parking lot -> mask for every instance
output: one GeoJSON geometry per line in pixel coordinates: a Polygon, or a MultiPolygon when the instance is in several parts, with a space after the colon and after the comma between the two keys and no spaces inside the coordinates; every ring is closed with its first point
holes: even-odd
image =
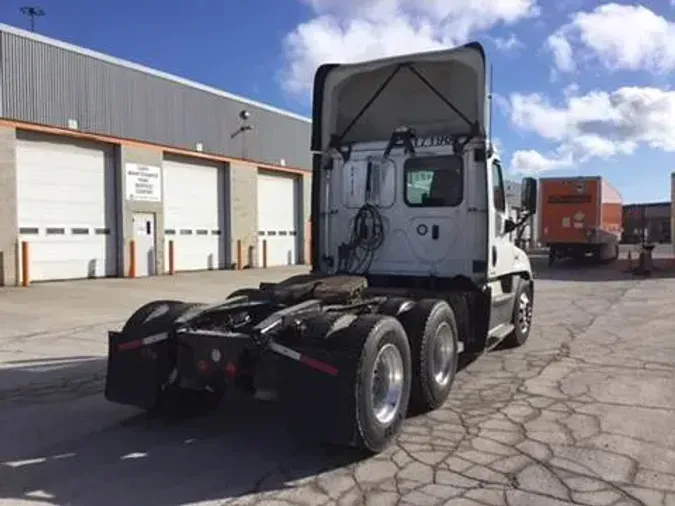
{"type": "Polygon", "coordinates": [[[634,278],[610,266],[595,267],[563,265],[548,269],[543,258],[533,258],[537,275],[534,329],[526,345],[519,349],[493,352],[468,365],[459,373],[449,403],[430,415],[408,420],[398,443],[376,458],[364,459],[353,451],[316,444],[292,433],[276,406],[231,395],[216,415],[177,423],[149,417],[133,409],[107,403],[102,395],[107,329],[117,327],[138,305],[152,298],[218,300],[236,288],[301,272],[302,268],[189,274],[149,279],[66,282],[0,290],[0,505],[106,505],[133,504],[170,506],[187,504],[246,505],[477,505],[553,506],[568,504],[612,506],[642,505],[675,506],[675,277],[634,278]]]}

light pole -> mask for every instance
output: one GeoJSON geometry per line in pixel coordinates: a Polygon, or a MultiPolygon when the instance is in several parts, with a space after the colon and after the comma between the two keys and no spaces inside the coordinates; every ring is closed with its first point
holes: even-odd
{"type": "Polygon", "coordinates": [[[34,6],[24,6],[26,7],[21,7],[20,11],[25,15],[30,18],[30,28],[31,32],[35,32],[35,18],[44,16],[46,13],[42,8],[34,6]]]}

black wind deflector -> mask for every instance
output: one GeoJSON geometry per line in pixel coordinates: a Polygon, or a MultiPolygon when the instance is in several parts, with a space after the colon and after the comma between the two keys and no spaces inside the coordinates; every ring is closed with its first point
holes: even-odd
{"type": "Polygon", "coordinates": [[[484,52],[481,44],[473,43],[446,51],[423,53],[348,65],[329,64],[320,67],[315,76],[314,89],[312,151],[325,151],[331,144],[388,140],[393,131],[404,126],[414,129],[418,136],[448,135],[457,137],[486,135],[488,127],[486,119],[486,65],[484,52]]]}

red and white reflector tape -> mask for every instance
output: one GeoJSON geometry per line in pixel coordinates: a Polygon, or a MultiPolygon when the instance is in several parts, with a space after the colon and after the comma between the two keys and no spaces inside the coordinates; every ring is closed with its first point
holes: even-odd
{"type": "Polygon", "coordinates": [[[161,333],[145,337],[145,338],[127,342],[118,345],[118,351],[128,351],[137,349],[142,347],[160,342],[165,340],[169,337],[168,333],[161,333]]]}
{"type": "Polygon", "coordinates": [[[304,355],[290,348],[281,345],[273,341],[271,341],[269,345],[271,350],[286,357],[299,362],[307,366],[330,375],[335,376],[339,373],[338,369],[335,367],[310,357],[304,355]]]}

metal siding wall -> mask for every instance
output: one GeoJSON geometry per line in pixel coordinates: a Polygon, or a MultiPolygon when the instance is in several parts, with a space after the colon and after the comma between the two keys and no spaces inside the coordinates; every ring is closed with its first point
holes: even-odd
{"type": "Polygon", "coordinates": [[[0,33],[2,64],[0,82],[2,104],[0,108],[4,118],[67,128],[69,118],[76,119],[82,131],[140,140],[158,144],[193,150],[198,142],[202,143],[205,152],[248,158],[260,162],[278,165],[283,158],[287,165],[311,170],[309,123],[167,80],[12,34],[0,33]],[[254,129],[231,139],[231,134],[240,127],[238,115],[243,108],[249,111],[254,129]]]}

